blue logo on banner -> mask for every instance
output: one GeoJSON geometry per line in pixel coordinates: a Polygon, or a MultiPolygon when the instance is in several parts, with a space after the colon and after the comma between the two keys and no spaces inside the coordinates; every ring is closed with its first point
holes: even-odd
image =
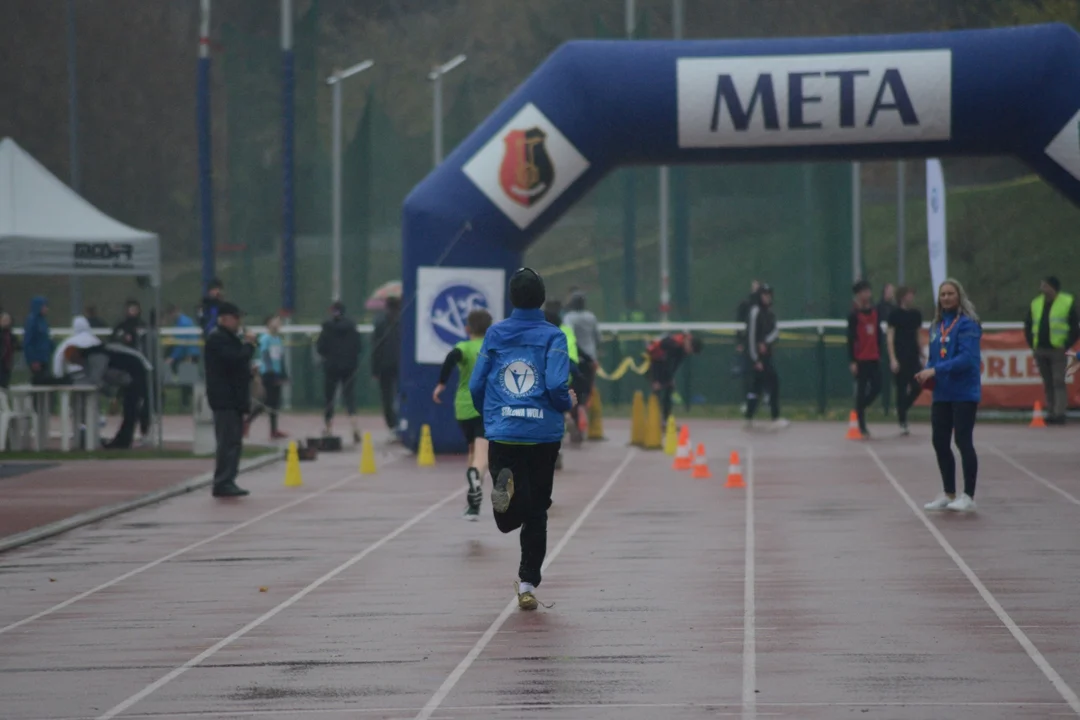
{"type": "Polygon", "coordinates": [[[442,342],[452,345],[467,339],[466,322],[471,311],[479,309],[489,309],[487,299],[483,292],[471,285],[462,283],[444,288],[434,299],[430,312],[430,320],[435,333],[442,342]]]}

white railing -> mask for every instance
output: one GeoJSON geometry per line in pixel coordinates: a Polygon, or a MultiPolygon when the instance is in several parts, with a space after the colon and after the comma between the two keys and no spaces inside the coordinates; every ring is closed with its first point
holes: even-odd
{"type": "MultiPolygon", "coordinates": [[[[689,331],[730,333],[743,329],[745,325],[735,322],[600,322],[599,327],[601,332],[612,334],[627,332],[639,332],[660,334],[682,330],[689,331]]],[[[807,320],[779,321],[778,325],[781,330],[813,330],[822,335],[827,329],[838,330],[846,329],[848,321],[837,319],[811,319],[807,320]]],[[[287,336],[294,335],[306,336],[318,335],[322,325],[282,325],[281,334],[287,336]]],[[[162,327],[161,336],[201,337],[201,328],[162,327]]],[[[990,331],[1023,330],[1023,322],[982,322],[982,329],[990,331]]],[[[72,331],[69,327],[50,328],[52,335],[63,337],[70,335],[72,331]]],[[[370,334],[374,329],[373,324],[357,324],[359,333],[370,334]]],[[[112,328],[98,328],[93,331],[97,336],[109,336],[112,332],[112,328]]],[[[262,326],[248,326],[249,331],[262,332],[266,328],[262,326]]],[[[23,333],[22,328],[14,328],[14,334],[20,337],[23,333]]],[[[929,322],[924,322],[923,327],[929,329],[929,322]]]]}

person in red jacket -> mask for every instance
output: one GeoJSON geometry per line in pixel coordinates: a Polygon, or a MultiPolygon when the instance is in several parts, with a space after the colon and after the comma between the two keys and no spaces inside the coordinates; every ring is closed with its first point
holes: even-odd
{"type": "Polygon", "coordinates": [[[856,381],[855,407],[860,430],[864,438],[869,438],[869,433],[865,418],[865,410],[879,395],[881,388],[880,350],[882,341],[881,320],[872,302],[872,290],[869,282],[860,279],[853,287],[854,307],[848,319],[848,347],[851,372],[856,381]]]}

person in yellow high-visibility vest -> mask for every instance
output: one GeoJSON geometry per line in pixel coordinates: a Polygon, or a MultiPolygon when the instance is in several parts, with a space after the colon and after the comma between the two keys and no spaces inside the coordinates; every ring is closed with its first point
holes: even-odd
{"type": "Polygon", "coordinates": [[[1041,293],[1033,299],[1025,323],[1025,337],[1034,354],[1043,382],[1046,401],[1047,424],[1064,425],[1068,401],[1066,383],[1066,366],[1067,352],[1080,338],[1080,323],[1072,294],[1060,292],[1060,280],[1050,275],[1041,282],[1041,293]]]}
{"type": "MultiPolygon", "coordinates": [[[[562,305],[560,301],[550,301],[545,303],[544,310],[545,319],[551,324],[557,326],[564,333],[567,343],[570,366],[569,382],[572,387],[580,372],[580,356],[577,345],[576,335],[572,327],[562,321],[561,315],[562,305]]],[[[583,440],[583,436],[577,422],[579,405],[576,400],[574,406],[565,416],[565,424],[573,444],[580,444],[583,440]]],[[[556,469],[562,469],[562,457],[560,452],[557,462],[556,469]]]]}

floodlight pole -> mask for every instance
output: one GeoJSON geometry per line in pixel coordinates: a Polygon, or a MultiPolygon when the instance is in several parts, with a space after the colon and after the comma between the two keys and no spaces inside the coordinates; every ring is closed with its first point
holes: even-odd
{"type": "Polygon", "coordinates": [[[344,70],[335,71],[326,81],[332,88],[333,101],[332,124],[332,228],[332,301],[341,301],[342,229],[342,81],[372,67],[375,63],[370,59],[344,70]]]}
{"type": "Polygon", "coordinates": [[[437,167],[441,162],[443,157],[442,106],[442,77],[466,61],[466,57],[463,53],[445,63],[435,67],[428,76],[429,80],[433,81],[433,166],[437,167]]]}

